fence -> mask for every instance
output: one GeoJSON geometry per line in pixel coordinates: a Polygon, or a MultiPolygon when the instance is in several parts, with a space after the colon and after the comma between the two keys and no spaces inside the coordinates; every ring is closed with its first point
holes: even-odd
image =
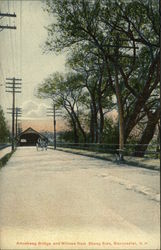
{"type": "Polygon", "coordinates": [[[7,147],[11,146],[11,144],[2,143],[1,145],[0,143],[0,150],[1,150],[7,147]]]}
{"type": "MultiPolygon", "coordinates": [[[[67,143],[57,142],[57,147],[63,148],[67,148],[83,150],[101,153],[118,154],[119,152],[119,145],[117,144],[112,144],[94,143],[67,143]]],[[[153,158],[160,158],[160,145],[156,144],[148,144],[150,145],[143,144],[145,145],[140,145],[143,146],[148,146],[146,150],[145,149],[144,157],[153,158]]],[[[138,151],[136,150],[137,146],[139,146],[138,144],[125,144],[124,146],[123,155],[126,156],[134,156],[138,155],[143,152],[142,151],[138,151]]]]}

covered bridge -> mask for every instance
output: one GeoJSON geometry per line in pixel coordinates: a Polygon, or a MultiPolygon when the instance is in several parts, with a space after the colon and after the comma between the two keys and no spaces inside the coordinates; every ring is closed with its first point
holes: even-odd
{"type": "Polygon", "coordinates": [[[46,141],[48,141],[47,137],[46,137],[32,128],[30,127],[24,131],[17,136],[17,145],[22,146],[35,146],[38,140],[38,138],[40,138],[46,141]]]}

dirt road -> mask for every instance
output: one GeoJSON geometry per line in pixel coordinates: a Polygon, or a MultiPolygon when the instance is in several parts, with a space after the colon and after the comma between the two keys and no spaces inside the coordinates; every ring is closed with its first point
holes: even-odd
{"type": "Polygon", "coordinates": [[[159,244],[159,172],[145,169],[141,169],[124,165],[118,165],[105,161],[96,159],[53,150],[43,151],[36,151],[36,148],[29,147],[18,148],[5,167],[0,170],[0,248],[3,249],[160,249],[159,244]]]}

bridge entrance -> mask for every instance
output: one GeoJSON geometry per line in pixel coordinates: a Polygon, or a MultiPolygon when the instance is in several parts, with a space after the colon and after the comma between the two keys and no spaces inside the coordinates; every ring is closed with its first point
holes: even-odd
{"type": "Polygon", "coordinates": [[[38,138],[45,139],[43,140],[48,140],[47,137],[46,137],[37,131],[30,127],[24,131],[20,134],[18,135],[17,140],[17,145],[20,146],[36,146],[36,144],[38,140],[38,138]]]}

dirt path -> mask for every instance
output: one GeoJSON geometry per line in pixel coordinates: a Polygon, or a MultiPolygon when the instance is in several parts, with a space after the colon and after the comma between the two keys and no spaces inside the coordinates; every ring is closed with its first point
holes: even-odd
{"type": "Polygon", "coordinates": [[[87,157],[75,155],[57,151],[50,150],[37,152],[35,148],[18,148],[6,166],[0,172],[0,216],[1,226],[0,243],[1,249],[155,249],[160,249],[159,244],[159,172],[126,166],[118,166],[108,162],[87,157]]]}

